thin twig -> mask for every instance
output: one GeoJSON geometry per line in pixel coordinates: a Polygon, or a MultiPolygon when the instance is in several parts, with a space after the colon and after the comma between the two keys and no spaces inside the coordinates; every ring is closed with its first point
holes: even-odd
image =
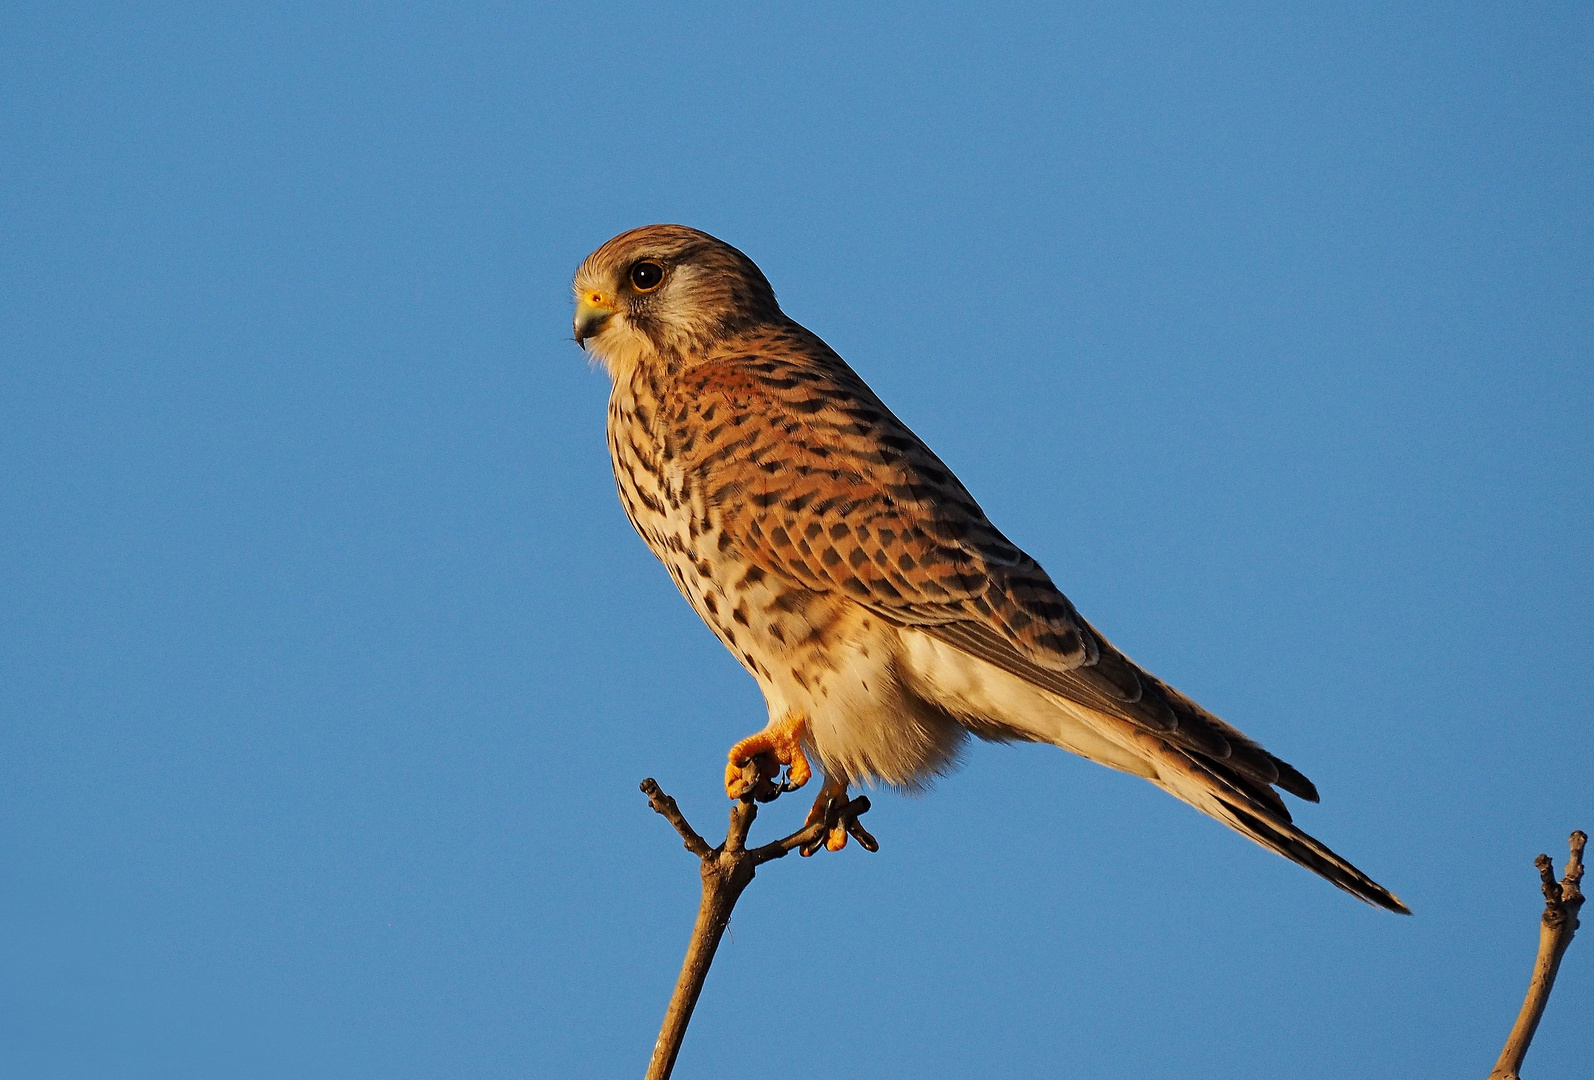
{"type": "Polygon", "coordinates": [[[1541,920],[1538,953],[1526,998],[1489,1080],[1520,1080],[1519,1071],[1543,1014],[1555,981],[1561,960],[1579,925],[1578,914],[1584,900],[1580,887],[1584,871],[1583,858],[1587,837],[1581,830],[1571,833],[1565,877],[1559,882],[1555,880],[1552,860],[1543,853],[1535,859],[1546,904],[1541,920]]]}
{"type": "Polygon", "coordinates": [[[654,779],[648,778],[641,783],[641,790],[647,796],[652,807],[655,811],[666,818],[682,837],[687,850],[701,859],[706,858],[711,854],[711,849],[705,840],[693,829],[684,816],[674,798],[664,793],[654,779]]]}
{"type": "MultiPolygon", "coordinates": [[[[772,859],[783,857],[795,848],[809,854],[820,846],[835,823],[827,821],[817,821],[790,835],[764,845],[751,852],[758,866],[772,859]]],[[[869,811],[871,804],[867,796],[858,796],[845,805],[840,815],[840,820],[846,823],[847,831],[855,837],[863,836],[860,842],[867,850],[876,851],[878,846],[873,837],[863,831],[861,825],[857,825],[857,816],[869,811]]]]}
{"type": "Polygon", "coordinates": [[[646,1080],[669,1080],[693,1012],[719,944],[738,899],[753,878],[757,867],[797,849],[808,853],[822,845],[831,830],[842,827],[870,851],[878,849],[872,837],[856,822],[871,805],[862,795],[841,807],[830,806],[821,820],[815,821],[786,837],[748,850],[746,839],[757,813],[756,800],[771,801],[784,789],[765,783],[755,762],[747,764],[747,794],[732,803],[726,841],[714,849],[690,825],[673,798],[664,793],[652,777],[642,781],[641,788],[655,811],[668,820],[682,838],[686,849],[701,860],[702,896],[688,949],[646,1073],[646,1080]]]}

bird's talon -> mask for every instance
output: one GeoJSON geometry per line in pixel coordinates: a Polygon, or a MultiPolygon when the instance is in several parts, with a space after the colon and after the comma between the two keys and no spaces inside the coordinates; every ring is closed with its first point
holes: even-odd
{"type": "Polygon", "coordinates": [[[726,790],[729,797],[739,799],[751,794],[757,801],[766,802],[803,786],[811,776],[811,768],[800,744],[806,725],[799,715],[787,719],[741,741],[731,748],[726,773],[726,790]],[[756,764],[756,779],[749,778],[748,763],[756,764]]]}
{"type": "Polygon", "coordinates": [[[857,840],[864,849],[871,852],[878,851],[878,843],[859,823],[858,814],[868,809],[868,801],[860,799],[860,808],[854,812],[844,783],[827,778],[825,785],[809,812],[804,826],[824,825],[820,835],[800,848],[800,855],[811,856],[822,847],[833,852],[841,851],[847,844],[849,836],[857,840]]]}

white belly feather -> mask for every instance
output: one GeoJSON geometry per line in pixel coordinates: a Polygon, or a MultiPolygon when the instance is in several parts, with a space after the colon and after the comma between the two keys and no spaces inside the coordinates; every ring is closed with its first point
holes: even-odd
{"type": "Polygon", "coordinates": [[[1112,729],[1081,706],[1040,688],[996,666],[961,651],[921,631],[905,627],[899,631],[902,644],[904,676],[915,693],[936,702],[959,718],[974,721],[977,730],[981,721],[1010,728],[1035,741],[1051,743],[1100,764],[1152,780],[1158,772],[1142,753],[1114,738],[1112,729]]]}

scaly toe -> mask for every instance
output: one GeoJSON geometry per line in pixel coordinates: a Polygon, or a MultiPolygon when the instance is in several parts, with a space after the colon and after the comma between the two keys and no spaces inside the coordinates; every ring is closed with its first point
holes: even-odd
{"type": "Polygon", "coordinates": [[[811,778],[812,772],[811,767],[805,755],[799,746],[794,745],[791,759],[787,763],[787,777],[782,787],[783,791],[794,791],[806,785],[811,778]]]}
{"type": "Polygon", "coordinates": [[[758,801],[770,801],[782,793],[795,790],[805,785],[812,776],[812,769],[801,747],[802,721],[796,720],[766,729],[738,742],[730,751],[726,772],[726,791],[732,799],[744,798],[750,791],[758,801]],[[749,762],[757,763],[758,780],[749,780],[746,767],[749,762]],[[786,771],[785,780],[779,779],[782,766],[786,771]]]}

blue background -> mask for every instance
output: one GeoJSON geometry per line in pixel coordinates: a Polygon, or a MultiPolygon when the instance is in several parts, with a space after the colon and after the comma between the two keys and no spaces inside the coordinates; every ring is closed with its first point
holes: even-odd
{"type": "MultiPolygon", "coordinates": [[[[0,14],[0,1075],[20,1077],[484,1077],[641,1075],[697,902],[696,867],[636,790],[654,774],[706,832],[722,830],[724,749],[765,719],[755,687],[691,613],[619,512],[603,442],[605,380],[570,341],[570,273],[591,249],[625,227],[678,220],[723,236],[761,263],[786,307],[850,360],[1119,646],[1313,776],[1325,798],[1297,818],[1412,904],[1411,920],[1370,909],[1143,784],[1044,747],[980,747],[927,798],[880,795],[868,820],[883,849],[772,864],[744,898],[688,1038],[678,1076],[1412,1077],[1485,1075],[1525,990],[1540,905],[1531,859],[1594,823],[1589,604],[1594,597],[1594,18],[1586,5],[1150,5],[218,5],[190,8],[11,3],[0,14]]],[[[1586,1075],[1594,941],[1576,942],[1527,1065],[1535,1080],[1586,1075]]],[[[806,798],[766,810],[756,836],[794,828],[806,798]]]]}

